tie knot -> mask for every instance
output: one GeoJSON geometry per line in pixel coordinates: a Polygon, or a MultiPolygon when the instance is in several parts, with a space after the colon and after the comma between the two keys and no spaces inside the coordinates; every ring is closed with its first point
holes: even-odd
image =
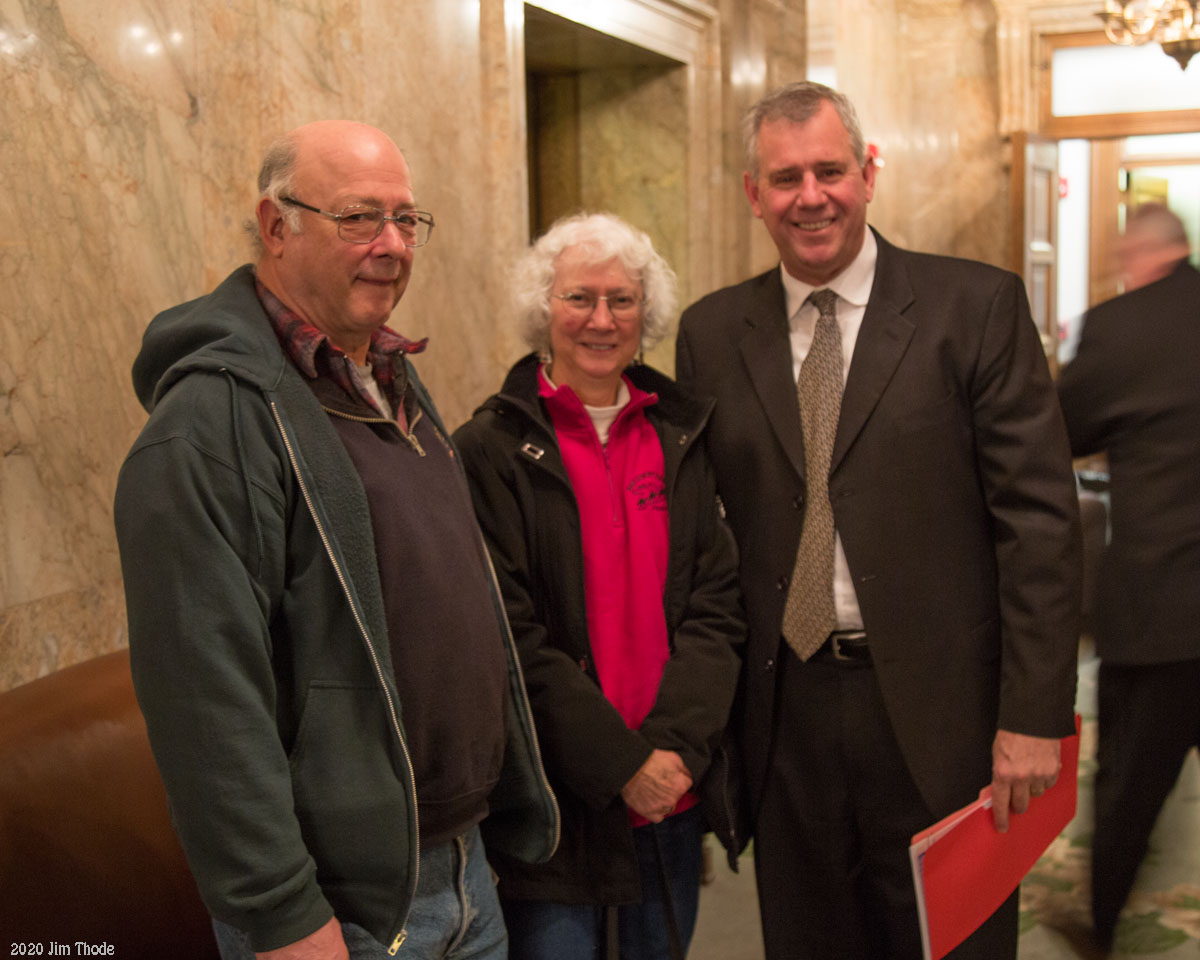
{"type": "Polygon", "coordinates": [[[808,298],[818,310],[821,316],[836,316],[836,312],[835,308],[837,299],[837,294],[831,289],[826,288],[813,291],[808,298]]]}

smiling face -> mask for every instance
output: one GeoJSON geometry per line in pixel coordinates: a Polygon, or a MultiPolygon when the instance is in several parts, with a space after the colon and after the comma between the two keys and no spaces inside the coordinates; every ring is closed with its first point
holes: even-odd
{"type": "Polygon", "coordinates": [[[549,374],[554,384],[570,386],[586,405],[607,406],[615,403],[622,371],[636,356],[642,335],[642,306],[629,317],[614,317],[605,300],[598,301],[590,316],[580,317],[556,295],[582,293],[595,297],[632,296],[640,301],[644,297],[641,282],[631,277],[619,259],[613,258],[598,264],[586,262],[586,256],[575,247],[568,247],[555,261],[555,279],[551,290],[549,332],[552,359],[549,374]]]}
{"type": "Polygon", "coordinates": [[[785,268],[793,276],[816,287],[828,283],[853,261],[863,244],[866,226],[866,208],[873,195],[876,168],[870,158],[860,167],[851,147],[850,138],[834,107],[826,101],[810,119],[799,124],[783,117],[765,121],[758,130],[759,173],[756,179],[746,172],[743,183],[754,214],[762,219],[777,248],[785,268]]]}
{"type": "MultiPolygon", "coordinates": [[[[406,288],[413,264],[413,249],[406,246],[395,225],[389,223],[371,243],[353,244],[339,238],[337,222],[308,211],[301,211],[302,232],[293,234],[270,199],[259,203],[259,222],[265,251],[258,268],[260,280],[292,310],[330,337],[335,344],[362,363],[371,334],[385,323],[406,288]]],[[[328,122],[307,125],[294,132],[297,156],[292,189],[296,199],[334,214],[351,204],[364,204],[390,211],[415,208],[409,169],[400,151],[384,133],[360,123],[328,122]]]]}

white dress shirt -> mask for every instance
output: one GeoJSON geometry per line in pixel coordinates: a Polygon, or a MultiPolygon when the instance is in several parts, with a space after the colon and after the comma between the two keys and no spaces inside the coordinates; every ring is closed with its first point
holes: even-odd
{"type": "MultiPolygon", "coordinates": [[[[856,257],[847,268],[830,282],[817,288],[791,276],[781,263],[780,269],[785,292],[793,366],[793,381],[798,380],[801,365],[812,343],[819,311],[807,298],[816,289],[832,289],[837,295],[837,322],[842,336],[843,386],[848,374],[858,334],[873,284],[878,247],[873,233],[866,226],[863,245],[856,257]]],[[[835,529],[834,594],[838,630],[862,629],[863,621],[840,536],[835,529]]]]}

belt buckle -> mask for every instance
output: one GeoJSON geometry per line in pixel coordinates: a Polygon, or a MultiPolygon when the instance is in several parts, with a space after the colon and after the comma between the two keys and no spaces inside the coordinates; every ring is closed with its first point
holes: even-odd
{"type": "Polygon", "coordinates": [[[839,636],[836,632],[831,634],[829,639],[832,653],[835,660],[843,662],[850,662],[853,658],[843,653],[842,650],[839,636]]]}
{"type": "Polygon", "coordinates": [[[835,660],[841,662],[859,662],[862,657],[844,653],[841,643],[842,639],[853,640],[862,640],[865,636],[865,631],[833,631],[829,637],[831,652],[835,660]]]}

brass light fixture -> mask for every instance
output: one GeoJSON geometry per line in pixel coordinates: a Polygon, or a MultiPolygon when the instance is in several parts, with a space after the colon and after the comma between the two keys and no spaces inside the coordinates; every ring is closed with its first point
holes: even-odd
{"type": "Polygon", "coordinates": [[[1151,41],[1159,43],[1165,53],[1172,57],[1185,69],[1193,55],[1200,51],[1200,0],[1105,0],[1105,11],[1096,15],[1103,20],[1106,36],[1112,43],[1122,45],[1138,45],[1151,41]]]}

